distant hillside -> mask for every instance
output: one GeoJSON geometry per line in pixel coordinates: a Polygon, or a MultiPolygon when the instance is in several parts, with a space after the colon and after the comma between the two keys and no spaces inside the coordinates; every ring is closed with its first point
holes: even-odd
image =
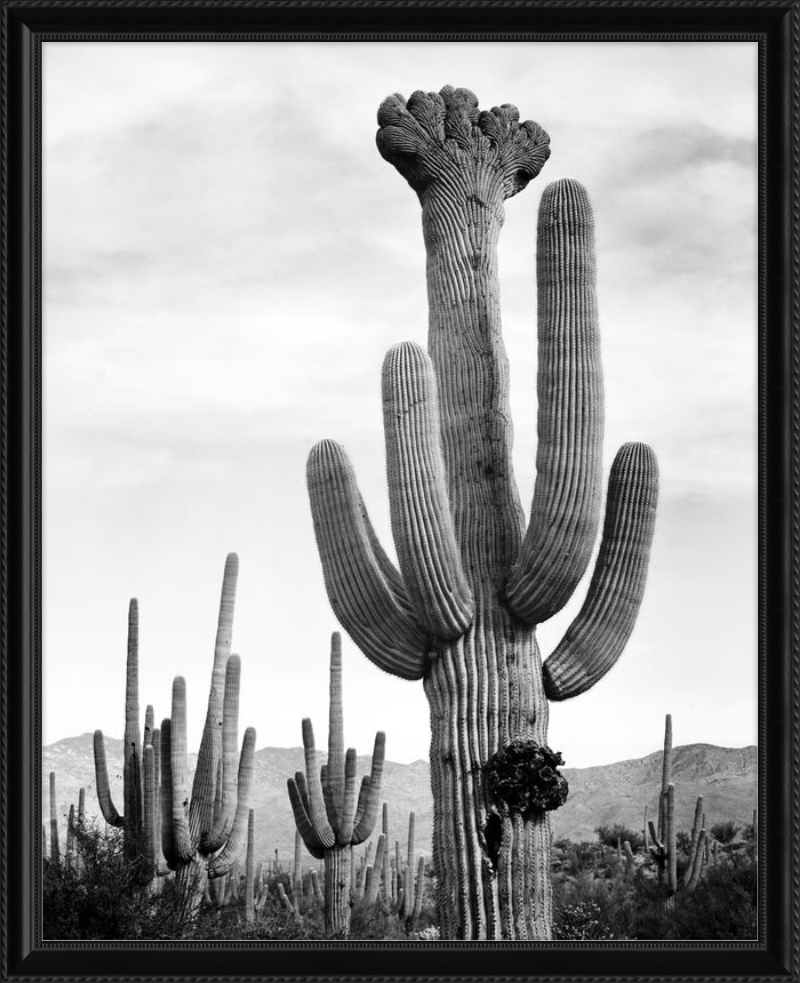
{"type": "MultiPolygon", "coordinates": [[[[562,769],[571,789],[566,805],[552,814],[554,837],[593,841],[597,825],[621,822],[635,830],[641,829],[645,804],[654,816],[661,779],[661,751],[657,751],[643,758],[583,769],[562,769]]],[[[690,828],[697,796],[703,794],[708,825],[728,819],[742,825],[751,822],[757,799],[757,748],[728,749],[699,743],[674,749],[673,767],[679,828],[690,828]]],[[[268,858],[276,847],[285,858],[293,851],[294,825],[286,789],[286,778],[303,768],[303,748],[267,748],[256,752],[255,806],[258,855],[268,858]]],[[[427,760],[405,765],[386,761],[384,776],[384,799],[389,805],[392,838],[405,841],[408,812],[416,811],[418,849],[430,856],[432,809],[427,760]]],[[[48,772],[56,772],[58,809],[63,827],[70,803],[77,803],[80,786],[85,788],[87,815],[99,814],[95,791],[92,734],[88,733],[49,745],[43,749],[44,810],[48,810],[48,772]]],[[[122,740],[106,739],[106,747],[112,795],[118,808],[122,811],[122,740]]],[[[369,755],[358,758],[358,775],[369,772],[369,755]]],[[[197,756],[190,756],[190,765],[193,769],[197,756]]]]}

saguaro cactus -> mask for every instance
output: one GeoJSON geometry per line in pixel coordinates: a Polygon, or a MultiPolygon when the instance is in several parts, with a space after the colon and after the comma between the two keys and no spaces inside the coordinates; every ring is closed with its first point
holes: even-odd
{"type": "Polygon", "coordinates": [[[375,665],[404,679],[423,679],[431,710],[434,853],[442,934],[445,938],[548,939],[551,933],[550,832],[547,809],[563,802],[565,788],[555,769],[560,760],[547,746],[548,700],[565,700],[591,687],[615,664],[632,631],[644,588],[657,494],[657,465],[652,451],[644,444],[625,444],[611,467],[603,541],[584,606],[543,666],[534,629],[564,606],[587,568],[599,523],[603,407],[595,283],[594,218],[586,191],[576,181],[560,181],[544,190],[538,224],[539,349],[537,478],[527,530],[512,472],[508,369],[501,333],[496,243],[504,220],[504,200],[524,189],[550,155],[548,134],[509,105],[481,112],[471,91],[446,87],[440,92],[388,97],[379,109],[378,149],[408,181],[421,200],[430,310],[428,352],[410,342],[391,348],[383,369],[383,403],[392,527],[399,563],[397,570],[376,540],[348,458],[340,445],[326,439],[313,448],[307,465],[311,508],[329,599],[344,628],[375,665]]]}
{"type": "Polygon", "coordinates": [[[176,871],[176,883],[186,911],[191,914],[204,896],[207,878],[224,877],[245,849],[254,772],[255,730],[247,727],[240,752],[238,745],[238,720],[241,666],[239,656],[230,654],[235,594],[238,575],[238,556],[231,554],[227,557],[223,579],[208,709],[191,794],[188,787],[189,770],[186,731],[186,687],[184,677],[176,677],[173,684],[171,717],[163,720],[160,730],[161,764],[161,815],[162,849],[169,868],[176,871]]]}
{"type": "Polygon", "coordinates": [[[60,863],[60,853],[56,797],[56,781],[55,772],[51,771],[49,775],[49,812],[50,834],[50,860],[55,863],[60,863]]]}
{"type": "Polygon", "coordinates": [[[345,754],[343,729],[341,637],[336,631],[331,638],[328,761],[320,770],[317,766],[313,729],[310,719],[303,719],[302,730],[306,771],[288,779],[287,786],[297,828],[309,852],[317,859],[324,859],[325,871],[324,899],[326,931],[345,935],[349,932],[351,909],[352,847],[364,842],[373,832],[379,810],[386,737],[382,731],[376,734],[370,775],[363,777],[357,796],[356,751],[350,747],[345,754]]]}
{"type": "MultiPolygon", "coordinates": [[[[194,787],[190,797],[188,786],[188,750],[186,736],[186,686],[183,677],[176,677],[173,684],[172,716],[162,722],[162,849],[169,868],[176,871],[176,883],[186,913],[191,915],[198,906],[206,888],[206,878],[225,877],[246,846],[248,817],[252,802],[252,789],[254,772],[255,730],[251,727],[245,731],[240,756],[235,750],[230,762],[229,742],[236,746],[238,736],[236,728],[227,727],[228,735],[223,746],[225,759],[217,785],[207,789],[194,787]],[[202,838],[192,831],[190,818],[197,796],[208,795],[212,798],[212,826],[202,838]],[[231,766],[235,776],[230,776],[231,766]]],[[[239,656],[231,656],[227,663],[225,703],[238,705],[239,681],[239,656]]]]}
{"type": "Polygon", "coordinates": [[[143,839],[143,760],[144,746],[139,721],[138,664],[138,645],[139,623],[138,601],[134,598],[129,601],[127,648],[124,743],[123,756],[123,804],[124,814],[120,815],[111,798],[107,770],[103,732],[99,729],[94,732],[94,750],[97,796],[103,816],[108,825],[124,828],[124,847],[126,856],[131,860],[147,852],[143,839]]]}

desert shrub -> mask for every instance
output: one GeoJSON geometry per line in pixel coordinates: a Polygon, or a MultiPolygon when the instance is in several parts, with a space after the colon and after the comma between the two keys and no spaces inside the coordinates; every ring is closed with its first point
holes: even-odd
{"type": "Polygon", "coordinates": [[[606,920],[602,909],[596,902],[585,901],[566,905],[556,910],[553,931],[554,940],[584,941],[589,940],[612,940],[616,938],[606,920]]]}
{"type": "Polygon", "coordinates": [[[608,939],[627,939],[633,893],[632,884],[621,878],[609,878],[592,871],[585,871],[575,877],[554,880],[553,889],[554,923],[554,938],[563,940],[608,939]]]}
{"type": "Polygon", "coordinates": [[[85,823],[76,828],[76,852],[80,858],[80,864],[44,860],[42,889],[43,893],[43,938],[48,939],[143,939],[180,937],[184,929],[182,917],[169,888],[162,894],[153,894],[145,889],[144,869],[141,862],[128,860],[124,854],[121,830],[111,828],[102,830],[92,824],[85,823]]]}
{"type": "Polygon", "coordinates": [[[755,939],[757,930],[757,890],[756,867],[747,857],[734,855],[726,864],[707,868],[694,893],[679,891],[673,908],[665,911],[662,890],[655,882],[640,881],[637,886],[637,903],[633,910],[630,931],[631,937],[642,940],[738,940],[755,939]]]}
{"type": "Polygon", "coordinates": [[[711,827],[711,834],[712,838],[718,840],[721,844],[726,845],[731,844],[739,831],[740,827],[731,821],[718,822],[711,827]]]}
{"type": "Polygon", "coordinates": [[[633,850],[637,850],[643,844],[643,839],[642,834],[627,827],[622,823],[615,823],[611,825],[605,824],[595,828],[598,840],[602,844],[616,848],[618,840],[621,844],[626,840],[628,840],[633,850]]]}

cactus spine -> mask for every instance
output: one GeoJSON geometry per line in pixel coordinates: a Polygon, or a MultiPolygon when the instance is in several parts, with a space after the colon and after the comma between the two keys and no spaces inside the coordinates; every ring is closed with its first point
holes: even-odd
{"type": "Polygon", "coordinates": [[[505,201],[537,175],[549,155],[549,138],[535,122],[522,122],[512,105],[481,112],[471,91],[447,87],[440,92],[385,99],[378,113],[380,153],[407,179],[421,200],[430,310],[428,352],[410,342],[391,348],[383,367],[383,403],[392,527],[399,571],[378,544],[344,449],[328,439],[313,448],[307,465],[311,510],[330,603],[343,626],[370,660],[385,671],[406,679],[423,679],[432,717],[431,771],[434,802],[434,855],[442,938],[548,940],[551,934],[550,829],[546,810],[514,807],[488,790],[487,767],[497,752],[547,748],[548,699],[565,700],[591,687],[612,667],[628,640],[642,599],[657,496],[657,463],[645,444],[625,444],[612,465],[602,543],[585,604],[543,667],[534,628],[563,607],[587,568],[599,523],[603,406],[595,289],[594,221],[586,190],[570,180],[546,188],[538,215],[539,329],[539,438],[536,487],[527,531],[512,471],[507,362],[501,332],[496,254],[505,201]]]}
{"type": "Polygon", "coordinates": [[[348,935],[351,909],[351,848],[363,842],[372,834],[377,819],[381,790],[386,735],[382,731],[376,734],[370,775],[363,778],[357,795],[356,754],[354,749],[344,750],[342,695],[342,668],[341,635],[337,632],[331,636],[328,763],[318,770],[312,723],[307,717],[302,723],[306,771],[288,779],[287,785],[297,829],[310,853],[325,863],[325,883],[324,887],[326,932],[348,935]]]}

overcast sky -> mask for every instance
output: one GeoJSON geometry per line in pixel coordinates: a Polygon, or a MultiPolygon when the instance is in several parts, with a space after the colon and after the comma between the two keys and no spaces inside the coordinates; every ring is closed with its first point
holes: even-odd
{"type": "MultiPolygon", "coordinates": [[[[606,396],[605,473],[622,441],[646,440],[660,457],[661,492],[650,576],[636,631],[616,668],[589,693],[551,708],[550,743],[573,767],[649,754],[662,741],[664,713],[674,716],[675,742],[741,746],[756,742],[757,47],[755,43],[270,43],[44,43],[43,587],[44,743],[101,727],[110,736],[123,736],[127,600],[140,599],[141,702],[167,717],[173,676],[188,679],[190,744],[197,749],[208,691],[224,556],[237,550],[241,563],[233,648],[243,656],[241,724],[258,728],[258,747],[299,745],[301,717],[312,716],[320,744],[326,739],[328,637],[338,626],[327,603],[305,489],[305,459],[314,441],[331,436],[346,446],[383,543],[390,551],[379,373],[384,352],[399,339],[426,340],[427,314],[419,204],[412,190],[375,149],[376,109],[385,95],[453,84],[473,88],[483,108],[510,101],[551,134],[552,156],[538,179],[508,203],[499,254],[504,330],[510,362],[517,479],[528,509],[535,475],[536,367],[535,225],[538,201],[547,182],[569,175],[585,183],[594,201],[598,234],[599,298],[606,396]]],[[[384,676],[344,637],[345,737],[361,753],[370,753],[375,730],[387,730],[387,757],[404,762],[428,756],[429,722],[422,685],[384,676]]],[[[568,608],[539,629],[544,657],[554,648],[585,596],[585,582],[568,608]]]]}

